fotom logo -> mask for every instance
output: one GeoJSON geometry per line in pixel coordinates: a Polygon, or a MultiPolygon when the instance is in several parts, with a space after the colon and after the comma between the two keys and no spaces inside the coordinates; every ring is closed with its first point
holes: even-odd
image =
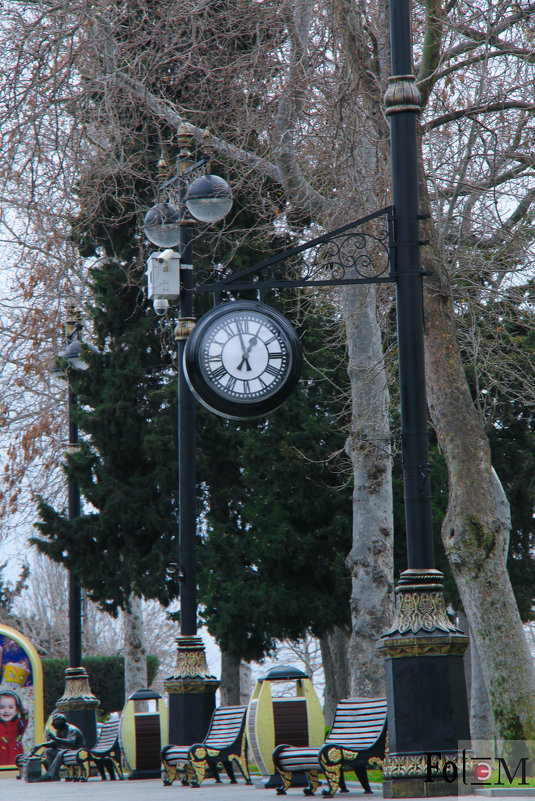
{"type": "Polygon", "coordinates": [[[451,784],[457,783],[459,793],[463,787],[525,787],[531,784],[530,778],[535,776],[535,742],[521,741],[483,742],[479,741],[473,744],[469,742],[459,743],[459,748],[456,754],[435,752],[427,752],[426,757],[426,772],[425,781],[429,783],[441,781],[451,784]]]}

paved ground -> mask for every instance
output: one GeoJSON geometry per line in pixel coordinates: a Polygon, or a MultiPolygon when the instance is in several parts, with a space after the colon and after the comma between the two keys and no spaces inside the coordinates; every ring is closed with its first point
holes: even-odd
{"type": "MultiPolygon", "coordinates": [[[[207,780],[197,789],[182,786],[179,782],[170,787],[164,787],[160,780],[132,780],[104,782],[97,778],[92,779],[85,783],[69,783],[64,781],[49,783],[28,783],[11,778],[0,778],[0,801],[274,801],[278,797],[273,789],[266,789],[262,786],[247,786],[242,783],[231,785],[227,782],[216,785],[212,780],[207,780]]],[[[335,796],[340,801],[348,801],[365,798],[359,783],[349,783],[349,793],[335,796]]],[[[514,801],[534,800],[534,796],[504,794],[499,796],[492,795],[494,799],[505,799],[514,797],[514,801]]],[[[287,801],[305,801],[301,789],[291,789],[287,796],[287,801]]],[[[375,787],[374,796],[367,796],[370,801],[382,799],[381,788],[375,787]]],[[[484,801],[484,797],[479,792],[477,796],[462,796],[467,801],[484,801]]],[[[315,797],[320,801],[322,797],[319,790],[315,797]]],[[[450,796],[449,799],[457,799],[459,796],[450,796]]]]}

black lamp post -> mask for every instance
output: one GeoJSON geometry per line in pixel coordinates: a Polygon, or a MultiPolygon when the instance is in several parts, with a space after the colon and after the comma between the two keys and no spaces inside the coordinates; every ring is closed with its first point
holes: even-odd
{"type": "Polygon", "coordinates": [[[416,118],[421,109],[412,66],[410,0],[390,0],[390,19],[392,75],[385,99],[386,111],[390,121],[392,185],[395,226],[394,270],[396,274],[396,287],[404,493],[408,565],[396,587],[397,607],[394,625],[381,641],[385,659],[388,705],[389,754],[385,763],[383,792],[385,797],[406,797],[452,794],[451,773],[444,772],[445,762],[459,762],[459,741],[470,739],[463,657],[469,639],[447,618],[441,573],[435,569],[433,539],[424,358],[423,295],[419,223],[418,164],[416,118]]]}
{"type": "Polygon", "coordinates": [[[185,125],[177,132],[180,146],[177,178],[170,182],[177,190],[177,204],[165,203],[156,205],[145,215],[144,230],[150,241],[166,250],[152,255],[148,261],[149,293],[157,313],[165,313],[170,299],[179,299],[179,317],[175,331],[178,367],[178,424],[180,635],[177,639],[177,661],[174,675],[164,683],[169,696],[169,742],[183,744],[201,742],[206,734],[215,706],[215,694],[220,682],[208,670],[204,645],[197,633],[195,417],[195,400],[186,380],[183,367],[183,353],[187,339],[194,327],[192,231],[195,220],[214,222],[223,218],[232,206],[232,195],[227,183],[216,175],[201,175],[188,185],[188,180],[195,172],[206,168],[208,159],[202,155],[196,162],[189,149],[192,139],[185,125]],[[178,245],[178,254],[171,249],[178,245]]]}
{"type": "MultiPolygon", "coordinates": [[[[95,743],[97,735],[96,712],[99,702],[91,691],[87,671],[82,665],[82,616],[81,587],[72,568],[68,573],[69,650],[68,666],[65,672],[65,688],[63,696],[56,702],[56,707],[66,715],[70,722],[77,726],[83,732],[86,745],[90,747],[95,743]]],[[[70,370],[86,370],[89,366],[82,356],[80,339],[81,325],[77,311],[70,305],[65,326],[65,348],[59,355],[60,360],[67,363],[67,368],[64,372],[60,366],[53,372],[67,380],[68,390],[68,425],[69,429],[68,452],[76,451],[78,440],[78,429],[73,413],[76,403],[76,396],[69,379],[70,370]]],[[[79,486],[75,479],[69,477],[68,488],[68,519],[73,520],[80,516],[81,511],[79,486]]]]}

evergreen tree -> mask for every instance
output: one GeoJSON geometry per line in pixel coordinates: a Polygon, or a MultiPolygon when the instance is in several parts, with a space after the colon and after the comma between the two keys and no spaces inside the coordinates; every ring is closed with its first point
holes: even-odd
{"type": "Polygon", "coordinates": [[[220,428],[219,449],[210,452],[215,479],[206,488],[207,533],[200,548],[200,595],[208,628],[223,648],[237,658],[261,659],[273,648],[276,639],[296,639],[309,632],[319,636],[336,625],[349,627],[349,576],[344,560],[351,546],[351,489],[344,484],[339,472],[328,465],[328,458],[343,450],[345,435],[341,421],[343,388],[347,380],[343,355],[325,346],[328,329],[332,326],[332,309],[311,312],[302,323],[301,332],[307,354],[315,353],[314,367],[308,366],[297,391],[270,417],[249,424],[226,422],[220,428]]]}
{"type": "Polygon", "coordinates": [[[535,413],[532,402],[524,396],[522,377],[532,374],[535,361],[535,319],[531,311],[535,290],[535,282],[531,282],[522,287],[514,287],[511,292],[520,307],[524,309],[524,322],[507,322],[507,318],[502,316],[510,338],[509,358],[514,361],[516,379],[507,381],[507,392],[499,392],[494,401],[492,418],[487,428],[492,455],[492,462],[504,487],[510,505],[511,527],[507,567],[522,620],[527,621],[535,618],[534,602],[535,572],[535,413]]]}
{"type": "MultiPolygon", "coordinates": [[[[144,298],[145,268],[141,261],[132,218],[105,243],[115,254],[102,260],[91,271],[92,302],[87,307],[101,355],[86,354],[91,367],[85,372],[70,371],[69,378],[78,399],[74,414],[81,433],[78,452],[67,455],[66,474],[77,481],[88,506],[86,514],[69,521],[64,511],[56,511],[42,498],[39,504],[41,522],[36,525],[42,536],[33,538],[36,545],[51,558],[71,568],[92,599],[112,613],[127,605],[130,593],[157,599],[166,604],[177,595],[176,577],[171,565],[176,562],[177,538],[176,379],[170,356],[162,345],[161,334],[144,298]]],[[[86,239],[83,255],[89,255],[89,244],[86,239]]]]}

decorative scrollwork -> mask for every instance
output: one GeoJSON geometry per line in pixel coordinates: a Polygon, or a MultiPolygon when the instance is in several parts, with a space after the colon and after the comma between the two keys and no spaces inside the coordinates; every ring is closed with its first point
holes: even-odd
{"type": "MultiPolygon", "coordinates": [[[[426,778],[430,772],[433,779],[439,779],[443,777],[444,766],[448,763],[454,763],[460,772],[463,768],[463,755],[457,752],[434,755],[431,763],[427,754],[418,754],[390,755],[385,758],[383,766],[383,780],[399,778],[426,778]]],[[[465,761],[464,766],[468,765],[471,769],[472,759],[465,761]]]]}
{"type": "Polygon", "coordinates": [[[423,630],[429,632],[437,630],[446,632],[458,630],[457,626],[448,619],[443,593],[439,592],[413,592],[401,594],[398,612],[398,617],[395,628],[401,633],[410,632],[414,633],[423,630]]]}
{"type": "Polygon", "coordinates": [[[199,271],[196,275],[196,290],[216,292],[255,289],[269,289],[287,286],[332,285],[367,283],[380,283],[395,280],[391,271],[390,257],[392,238],[392,208],[388,207],[373,214],[283,252],[234,275],[229,267],[218,265],[207,271],[199,271]]]}

